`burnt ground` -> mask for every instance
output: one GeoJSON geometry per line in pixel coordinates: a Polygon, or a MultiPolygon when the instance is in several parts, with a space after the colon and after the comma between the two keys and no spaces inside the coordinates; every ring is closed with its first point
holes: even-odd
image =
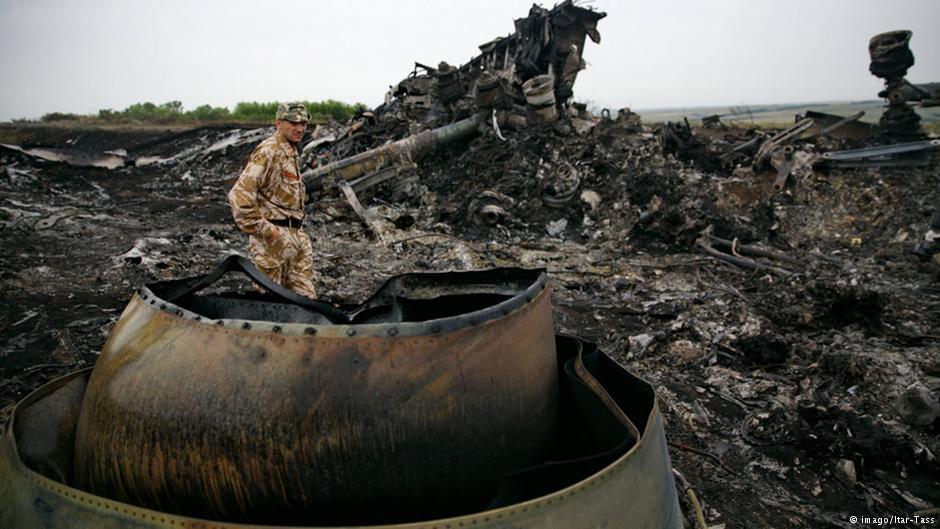
{"type": "MultiPolygon", "coordinates": [[[[910,387],[937,394],[940,383],[940,278],[937,263],[920,261],[910,253],[940,201],[940,171],[936,162],[925,168],[816,170],[775,193],[772,175],[719,166],[704,148],[692,157],[665,155],[663,131],[608,121],[580,136],[564,119],[549,127],[504,133],[506,142],[487,134],[424,159],[409,185],[389,185],[359,197],[385,228],[384,244],[332,193],[317,197],[308,212],[321,297],[338,302],[361,302],[388,277],[409,271],[458,270],[504,266],[545,267],[552,278],[557,329],[597,341],[608,354],[657,387],[674,466],[684,474],[702,501],[708,524],[727,527],[852,527],[848,516],[906,516],[940,506],[940,423],[915,424],[898,399],[910,387]],[[712,258],[696,243],[705,233],[782,253],[786,259],[759,260],[771,268],[746,269],[712,258]],[[478,214],[482,203],[500,206],[502,215],[494,225],[478,214]],[[571,195],[571,181],[557,176],[576,174],[579,185],[571,195]]],[[[267,132],[213,128],[140,134],[30,133],[30,145],[99,152],[122,148],[140,164],[112,170],[42,161],[12,150],[0,150],[0,403],[5,421],[14,402],[48,380],[92,363],[134,288],[151,280],[200,274],[232,251],[246,253],[247,240],[231,223],[224,196],[254,144],[267,132]]],[[[733,130],[703,137],[714,145],[746,139],[750,131],[733,130]]],[[[227,286],[246,287],[247,280],[231,279],[227,286]]]]}

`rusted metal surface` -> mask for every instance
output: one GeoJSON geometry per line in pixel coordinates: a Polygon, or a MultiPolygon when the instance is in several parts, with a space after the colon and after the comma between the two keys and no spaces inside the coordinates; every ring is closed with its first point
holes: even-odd
{"type": "MultiPolygon", "coordinates": [[[[374,529],[427,529],[447,527],[478,527],[482,529],[528,529],[554,527],[679,528],[683,526],[656,396],[650,385],[632,375],[594,347],[571,337],[557,337],[557,364],[563,381],[559,388],[559,426],[550,463],[536,466],[503,478],[498,496],[489,507],[471,514],[392,525],[369,525],[374,529]]],[[[85,492],[26,465],[18,448],[37,439],[22,436],[24,422],[40,422],[35,431],[66,432],[83,395],[73,389],[84,386],[89,370],[82,370],[47,384],[19,403],[0,443],[0,526],[24,529],[156,528],[227,529],[272,527],[254,524],[234,524],[181,516],[144,508],[85,492]],[[40,410],[61,410],[55,413],[34,413],[40,410]]]]}
{"type": "Polygon", "coordinates": [[[553,438],[557,385],[551,307],[543,273],[515,269],[472,273],[407,275],[392,280],[358,311],[357,324],[321,325],[254,320],[248,299],[229,311],[221,298],[196,296],[169,304],[160,294],[163,284],[154,284],[135,295],[112,332],[88,385],[75,439],[75,476],[80,489],[157,510],[228,521],[287,523],[313,519],[328,523],[335,519],[366,521],[377,515],[401,520],[409,514],[444,515],[481,505],[503,475],[542,460],[553,438]]]}

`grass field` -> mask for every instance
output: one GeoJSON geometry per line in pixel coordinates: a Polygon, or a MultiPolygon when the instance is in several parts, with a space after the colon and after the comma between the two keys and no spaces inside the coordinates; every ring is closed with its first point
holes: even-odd
{"type": "MultiPolygon", "coordinates": [[[[856,102],[830,102],[772,105],[748,105],[728,106],[645,109],[634,110],[642,117],[644,122],[653,123],[672,121],[680,121],[686,116],[692,124],[700,124],[702,117],[717,114],[721,116],[722,121],[728,124],[749,125],[784,125],[793,123],[795,115],[804,113],[808,110],[844,116],[848,117],[860,111],[866,112],[861,121],[876,123],[882,114],[885,104],[880,100],[856,102]]],[[[922,123],[926,129],[936,131],[940,123],[940,107],[915,108],[922,117],[922,123]]]]}

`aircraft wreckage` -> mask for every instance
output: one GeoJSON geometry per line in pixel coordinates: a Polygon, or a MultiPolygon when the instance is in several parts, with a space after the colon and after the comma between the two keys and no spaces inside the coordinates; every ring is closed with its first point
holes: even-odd
{"type": "MultiPolygon", "coordinates": [[[[408,274],[392,278],[364,303],[342,309],[300,297],[270,282],[243,259],[231,257],[205,276],[147,284],[132,297],[94,367],[49,382],[19,403],[0,440],[0,526],[5,527],[380,527],[396,528],[681,527],[683,523],[657,399],[654,389],[582,339],[555,334],[545,274],[541,270],[503,269],[458,273],[408,274]],[[228,272],[246,273],[268,293],[202,293],[228,272]]],[[[415,73],[392,90],[386,111],[419,115],[427,130],[377,148],[321,165],[304,175],[309,188],[336,182],[354,205],[355,192],[399,175],[429,151],[479,133],[483,125],[510,127],[550,122],[570,96],[586,36],[598,41],[596,22],[604,15],[566,3],[547,11],[536,7],[511,36],[481,46],[482,54],[460,68],[416,66],[415,73]]],[[[780,188],[791,170],[786,143],[815,126],[821,134],[852,130],[854,119],[819,119],[733,152],[756,151],[754,165],[770,164],[780,171],[780,188]]],[[[910,34],[880,38],[871,57],[906,46],[910,34]]],[[[341,137],[309,143],[308,158],[345,140],[341,137]]],[[[889,90],[902,90],[903,73],[891,72],[889,90]]]]}
{"type": "Polygon", "coordinates": [[[364,303],[345,311],[304,298],[271,282],[242,257],[232,256],[207,275],[152,283],[139,289],[123,312],[93,369],[84,369],[48,383],[18,403],[0,443],[0,527],[231,527],[235,525],[352,526],[428,528],[457,527],[682,527],[681,515],[656,396],[651,386],[628,372],[592,345],[573,337],[555,335],[546,275],[543,270],[499,269],[471,272],[408,274],[392,278],[364,303]],[[229,271],[243,271],[268,293],[200,293],[229,271]]]}
{"type": "Polygon", "coordinates": [[[321,166],[303,172],[307,189],[314,190],[336,182],[358,213],[356,192],[413,170],[415,161],[443,146],[465,140],[492,126],[498,135],[500,127],[517,128],[548,123],[556,119],[560,108],[570,100],[578,73],[586,67],[582,55],[587,38],[600,43],[597,22],[607,14],[575,5],[571,0],[567,0],[549,10],[533,5],[528,16],[515,21],[516,32],[481,45],[479,54],[460,67],[453,67],[442,61],[436,68],[416,62],[414,71],[389,91],[385,103],[376,109],[375,117],[398,114],[422,125],[423,131],[379,147],[335,160],[335,153],[342,142],[350,139],[364,122],[359,123],[338,134],[316,137],[304,147],[304,166],[317,158],[321,166]]]}
{"type": "MultiPolygon", "coordinates": [[[[301,297],[271,282],[243,258],[231,257],[205,276],[150,284],[138,290],[117,323],[93,370],[82,370],[46,384],[18,404],[0,443],[0,527],[120,527],[349,526],[430,528],[459,527],[681,527],[683,523],[656,395],[650,385],[629,373],[595,347],[574,337],[555,335],[545,271],[514,269],[435,274],[408,274],[391,279],[366,302],[347,311],[301,297]],[[269,294],[199,294],[232,269],[245,272],[269,294]]],[[[528,17],[516,21],[516,33],[481,46],[482,54],[458,69],[444,64],[401,82],[385,111],[421,115],[430,130],[304,174],[309,188],[335,183],[355,208],[357,191],[401,174],[425,153],[480,132],[482,124],[518,126],[522,112],[530,125],[553,120],[559,104],[570,98],[586,36],[599,41],[595,23],[605,15],[568,1],[549,10],[533,7],[528,17]]],[[[308,161],[343,138],[311,142],[305,152],[308,161]]]]}

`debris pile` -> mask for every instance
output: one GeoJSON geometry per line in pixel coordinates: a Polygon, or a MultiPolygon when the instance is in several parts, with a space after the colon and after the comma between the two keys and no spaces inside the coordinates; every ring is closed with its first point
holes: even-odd
{"type": "Polygon", "coordinates": [[[601,42],[597,24],[606,14],[579,6],[570,0],[566,0],[551,9],[545,9],[533,4],[527,17],[515,21],[515,32],[480,45],[481,53],[457,68],[442,61],[436,68],[416,62],[414,71],[389,91],[385,104],[376,109],[376,116],[381,118],[394,115],[422,125],[434,126],[470,116],[481,108],[492,109],[530,106],[536,111],[567,102],[573,95],[573,87],[578,74],[586,66],[582,57],[587,36],[595,43],[601,42]]]}

